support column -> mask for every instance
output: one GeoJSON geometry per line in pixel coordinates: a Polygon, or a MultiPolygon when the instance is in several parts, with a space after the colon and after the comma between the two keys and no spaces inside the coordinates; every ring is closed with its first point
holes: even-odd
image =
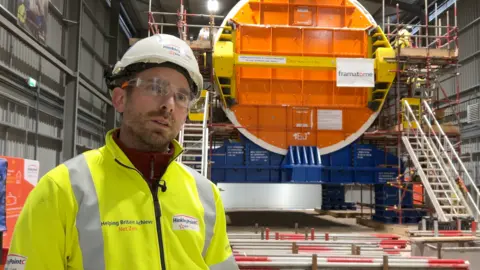
{"type": "MultiPolygon", "coordinates": [[[[110,31],[109,36],[110,34],[109,45],[109,56],[108,61],[110,65],[114,65],[117,61],[118,51],[118,44],[119,26],[120,4],[120,0],[111,0],[110,21],[110,31]]],[[[113,106],[108,105],[107,109],[106,129],[108,130],[116,128],[116,112],[113,106]]]]}
{"type": "Polygon", "coordinates": [[[67,53],[67,66],[74,72],[74,76],[69,76],[66,80],[66,86],[64,108],[63,136],[62,149],[62,162],[72,158],[76,155],[76,141],[78,114],[77,116],[78,106],[79,78],[80,68],[81,38],[81,31],[83,12],[83,0],[76,1],[65,1],[65,5],[67,5],[67,19],[77,23],[68,24],[67,34],[65,35],[66,39],[64,43],[66,47],[65,49],[67,53]]]}

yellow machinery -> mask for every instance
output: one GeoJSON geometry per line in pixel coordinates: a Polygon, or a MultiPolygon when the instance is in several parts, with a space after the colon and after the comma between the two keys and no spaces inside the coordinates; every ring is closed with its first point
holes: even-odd
{"type": "MultiPolygon", "coordinates": [[[[407,114],[405,105],[405,101],[408,101],[407,102],[411,108],[418,122],[421,122],[420,117],[421,119],[421,102],[420,98],[404,98],[401,100],[402,108],[402,124],[404,129],[408,129],[409,125],[407,120],[405,116],[407,114]]],[[[409,119],[412,124],[412,128],[417,128],[417,124],[412,120],[414,119],[409,119]]]]}
{"type": "Polygon", "coordinates": [[[190,121],[198,122],[202,122],[204,118],[204,114],[207,113],[207,120],[208,118],[208,112],[204,112],[205,105],[205,101],[207,90],[202,90],[201,95],[201,96],[197,102],[191,108],[188,116],[190,121]]]}

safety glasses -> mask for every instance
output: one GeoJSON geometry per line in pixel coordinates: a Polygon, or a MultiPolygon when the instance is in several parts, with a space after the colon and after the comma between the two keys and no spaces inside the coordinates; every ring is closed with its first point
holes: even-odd
{"type": "Polygon", "coordinates": [[[171,96],[169,95],[173,95],[176,104],[181,107],[186,108],[190,107],[191,103],[193,99],[192,95],[189,89],[179,88],[167,81],[159,78],[154,78],[146,79],[137,78],[124,82],[122,85],[123,90],[128,87],[134,87],[142,91],[146,94],[152,96],[166,98],[171,96]]]}

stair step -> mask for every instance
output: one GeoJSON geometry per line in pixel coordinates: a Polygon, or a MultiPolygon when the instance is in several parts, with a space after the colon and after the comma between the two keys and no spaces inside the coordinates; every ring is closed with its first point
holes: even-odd
{"type": "Polygon", "coordinates": [[[448,189],[444,189],[446,190],[433,190],[434,192],[439,193],[452,193],[452,191],[448,189]]]}
{"type": "Polygon", "coordinates": [[[445,216],[452,217],[471,217],[471,215],[467,214],[445,214],[445,216]]]}
{"type": "Polygon", "coordinates": [[[430,183],[430,186],[449,186],[449,183],[430,183]]]}
{"type": "Polygon", "coordinates": [[[203,123],[186,123],[185,122],[184,127],[203,127],[203,123]]]}
{"type": "Polygon", "coordinates": [[[441,206],[442,209],[466,209],[466,207],[461,205],[456,205],[458,206],[441,206]]]}
{"type": "Polygon", "coordinates": [[[187,160],[183,161],[182,159],[182,163],[188,165],[200,165],[203,163],[200,161],[191,161],[187,160]]]}
{"type": "Polygon", "coordinates": [[[427,175],[428,178],[435,179],[439,177],[444,178],[449,178],[442,174],[439,175],[433,175],[435,176],[431,175],[427,175]]]}
{"type": "Polygon", "coordinates": [[[181,155],[184,157],[200,157],[201,159],[201,154],[190,154],[186,153],[181,155]]]}
{"type": "Polygon", "coordinates": [[[442,201],[448,201],[448,200],[457,202],[458,201],[460,200],[457,198],[436,198],[437,200],[442,201]]]}
{"type": "Polygon", "coordinates": [[[196,144],[200,144],[204,142],[201,140],[191,141],[193,140],[185,140],[182,142],[187,143],[196,144]]]}
{"type": "Polygon", "coordinates": [[[187,150],[197,150],[201,151],[202,149],[202,147],[198,147],[184,146],[184,149],[187,150]]]}
{"type": "Polygon", "coordinates": [[[193,133],[185,134],[184,132],[184,137],[203,137],[203,134],[199,133],[193,133]]]}
{"type": "Polygon", "coordinates": [[[203,129],[202,127],[185,127],[184,130],[184,134],[186,130],[187,131],[195,131],[199,132],[204,130],[203,129]]]}

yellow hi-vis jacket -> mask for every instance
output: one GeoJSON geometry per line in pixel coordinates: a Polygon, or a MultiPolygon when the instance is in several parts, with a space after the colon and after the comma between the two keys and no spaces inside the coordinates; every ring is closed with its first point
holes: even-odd
{"type": "Polygon", "coordinates": [[[239,269],[232,254],[226,230],[225,212],[218,188],[211,182],[189,167],[173,161],[183,150],[175,141],[175,153],[162,179],[166,182],[167,190],[150,190],[149,186],[115,142],[110,131],[106,137],[106,146],[86,152],[58,166],[41,178],[37,186],[31,191],[16,224],[5,269],[42,270],[84,269],[89,270],[205,270],[234,270],[239,269]]]}

